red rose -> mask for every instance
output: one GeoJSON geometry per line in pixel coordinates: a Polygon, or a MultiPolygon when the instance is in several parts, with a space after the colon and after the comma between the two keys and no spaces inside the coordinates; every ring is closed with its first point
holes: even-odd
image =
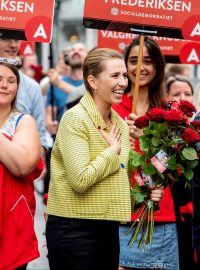
{"type": "Polygon", "coordinates": [[[188,117],[192,117],[193,113],[197,111],[194,105],[191,103],[185,100],[180,100],[179,109],[188,117]]]}
{"type": "Polygon", "coordinates": [[[134,122],[134,124],[136,127],[141,129],[147,126],[148,126],[149,122],[149,118],[145,115],[144,116],[138,117],[134,122]]]}
{"type": "Polygon", "coordinates": [[[165,117],[165,110],[160,108],[154,108],[152,109],[148,112],[145,114],[148,116],[149,120],[160,123],[164,122],[165,120],[164,115],[165,117]]]}
{"type": "Polygon", "coordinates": [[[165,111],[165,119],[169,125],[174,125],[183,124],[183,122],[184,118],[175,110],[170,110],[172,111],[165,111]]]}
{"type": "Polygon", "coordinates": [[[178,174],[178,175],[182,174],[182,172],[180,168],[176,168],[176,170],[178,174]]]}
{"type": "Polygon", "coordinates": [[[189,145],[192,144],[199,142],[200,142],[200,137],[198,133],[192,129],[190,128],[186,128],[188,129],[184,130],[183,134],[181,135],[182,139],[186,141],[189,145]]]}
{"type": "Polygon", "coordinates": [[[172,145],[173,150],[176,152],[180,152],[182,149],[184,145],[180,143],[175,143],[177,144],[172,145]]]}
{"type": "Polygon", "coordinates": [[[195,120],[189,123],[198,131],[200,131],[200,121],[197,121],[195,120]]]}

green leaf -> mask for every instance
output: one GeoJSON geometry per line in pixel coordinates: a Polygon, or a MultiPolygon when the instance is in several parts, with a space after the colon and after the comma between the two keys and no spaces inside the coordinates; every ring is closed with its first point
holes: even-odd
{"type": "Polygon", "coordinates": [[[171,156],[167,162],[167,164],[168,164],[170,169],[175,170],[177,166],[176,163],[176,156],[174,155],[172,156],[171,156]]]}
{"type": "Polygon", "coordinates": [[[138,167],[140,164],[140,160],[139,162],[141,155],[141,153],[139,152],[133,151],[135,150],[130,150],[129,155],[130,161],[130,165],[135,166],[133,167],[138,167]]]}
{"type": "Polygon", "coordinates": [[[194,174],[192,169],[190,168],[186,168],[188,169],[185,169],[184,173],[183,173],[188,180],[191,180],[192,179],[194,174]]]}
{"type": "Polygon", "coordinates": [[[139,158],[140,164],[144,164],[146,162],[145,157],[146,156],[141,155],[140,160],[139,158]]]}
{"type": "Polygon", "coordinates": [[[141,165],[142,169],[146,174],[151,175],[155,174],[157,170],[156,169],[152,164],[153,163],[149,163],[147,164],[143,164],[141,165]]]}
{"type": "Polygon", "coordinates": [[[167,130],[167,123],[165,122],[163,123],[157,124],[157,128],[158,132],[162,132],[167,130]]]}
{"type": "Polygon", "coordinates": [[[148,150],[148,149],[150,146],[150,142],[148,138],[142,135],[139,140],[140,149],[143,151],[148,150]]]}
{"type": "Polygon", "coordinates": [[[173,175],[172,175],[169,173],[167,174],[168,178],[172,180],[172,178],[175,182],[179,182],[180,180],[180,178],[176,170],[174,172],[173,170],[173,175]]]}
{"type": "Polygon", "coordinates": [[[162,180],[166,179],[165,178],[165,177],[162,173],[161,174],[158,170],[157,173],[162,180]]]}
{"type": "Polygon", "coordinates": [[[147,193],[143,192],[141,192],[141,191],[134,188],[131,193],[132,200],[134,200],[136,204],[138,204],[144,202],[146,197],[147,197],[147,193]]]}
{"type": "Polygon", "coordinates": [[[191,168],[195,168],[198,164],[198,160],[190,160],[189,162],[188,160],[188,164],[191,168]]]}
{"type": "Polygon", "coordinates": [[[180,164],[177,164],[177,168],[183,173],[185,171],[184,167],[180,164]]]}
{"type": "Polygon", "coordinates": [[[190,160],[194,160],[198,159],[196,151],[194,149],[190,147],[186,147],[182,150],[182,154],[185,159],[190,160]]]}
{"type": "Polygon", "coordinates": [[[152,139],[152,145],[156,147],[158,146],[160,141],[160,137],[158,136],[154,136],[152,139]]]}

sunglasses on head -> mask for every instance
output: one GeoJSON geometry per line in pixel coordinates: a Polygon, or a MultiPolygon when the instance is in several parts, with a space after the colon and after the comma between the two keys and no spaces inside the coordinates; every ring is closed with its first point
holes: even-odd
{"type": "Polygon", "coordinates": [[[7,63],[15,66],[18,67],[20,66],[20,62],[19,61],[15,59],[11,59],[5,58],[0,57],[0,63],[7,63]]]}

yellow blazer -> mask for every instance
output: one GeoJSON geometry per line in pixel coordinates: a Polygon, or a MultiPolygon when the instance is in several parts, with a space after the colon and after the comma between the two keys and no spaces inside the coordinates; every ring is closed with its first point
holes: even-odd
{"type": "Polygon", "coordinates": [[[129,133],[127,125],[118,115],[113,109],[111,112],[111,118],[112,122],[117,124],[121,132],[121,154],[117,155],[116,151],[110,147],[98,131],[98,126],[107,131],[109,131],[89,92],[87,92],[81,100],[79,104],[69,110],[63,115],[57,134],[51,157],[51,177],[47,208],[48,214],[64,217],[72,218],[91,219],[121,221],[130,221],[131,212],[130,193],[129,181],[127,173],[128,155],[130,146],[129,139],[129,133]]]}

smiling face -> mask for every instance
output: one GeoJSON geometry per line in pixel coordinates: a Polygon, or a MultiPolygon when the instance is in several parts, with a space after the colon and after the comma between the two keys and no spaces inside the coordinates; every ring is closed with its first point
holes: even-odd
{"type": "Polygon", "coordinates": [[[20,41],[19,40],[9,39],[0,39],[0,57],[11,58],[11,59],[16,57],[18,53],[20,44],[20,41]]]}
{"type": "Polygon", "coordinates": [[[192,103],[193,99],[192,89],[191,88],[188,84],[188,83],[180,81],[174,81],[170,86],[169,90],[168,95],[169,98],[174,100],[178,102],[181,100],[185,100],[191,103],[192,103]]]}
{"type": "Polygon", "coordinates": [[[128,80],[126,67],[123,59],[119,59],[115,58],[117,59],[109,59],[102,61],[103,69],[103,71],[96,76],[97,77],[92,76],[92,80],[93,96],[95,103],[97,103],[102,106],[112,107],[110,106],[113,104],[117,104],[121,103],[122,99],[122,97],[127,86],[128,80]]]}
{"type": "MultiPolygon", "coordinates": [[[[145,45],[143,48],[143,57],[141,67],[140,79],[139,84],[140,87],[144,87],[149,85],[155,76],[156,72],[155,70],[155,66],[150,57],[147,49],[145,45]]],[[[134,46],[130,51],[130,53],[128,59],[127,67],[128,71],[128,75],[132,83],[135,84],[136,78],[137,64],[139,52],[139,46],[134,46]]]]}
{"type": "Polygon", "coordinates": [[[12,103],[16,96],[18,87],[17,77],[16,76],[11,69],[3,65],[0,65],[0,107],[7,106],[5,107],[9,106],[12,107],[12,103]]]}

